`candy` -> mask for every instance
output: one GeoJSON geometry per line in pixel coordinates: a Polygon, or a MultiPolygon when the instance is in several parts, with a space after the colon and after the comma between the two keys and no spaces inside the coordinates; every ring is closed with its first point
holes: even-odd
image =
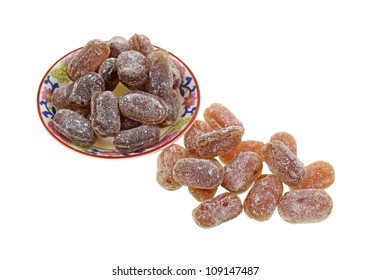
{"type": "Polygon", "coordinates": [[[82,48],[76,56],[71,59],[67,66],[67,73],[69,77],[72,81],[76,81],[79,78],[91,72],[96,72],[99,68],[102,63],[108,58],[110,53],[110,49],[109,45],[105,42],[98,40],[91,40],[82,48]]]}
{"type": "Polygon", "coordinates": [[[116,58],[109,58],[103,62],[100,67],[98,71],[99,74],[103,79],[105,83],[105,89],[108,90],[114,90],[119,82],[118,76],[116,68],[116,58]]]}
{"type": "Polygon", "coordinates": [[[163,127],[173,124],[177,119],[179,114],[180,104],[179,99],[180,101],[177,91],[173,90],[171,90],[165,94],[162,95],[161,98],[165,103],[167,106],[167,116],[165,120],[161,123],[159,124],[162,128],[163,127]]]}
{"type": "Polygon", "coordinates": [[[92,124],[93,128],[97,135],[104,137],[108,137],[116,135],[120,130],[121,123],[120,118],[120,113],[118,107],[118,101],[116,95],[110,91],[98,92],[93,93],[91,101],[91,116],[92,124]]]}
{"type": "Polygon", "coordinates": [[[199,137],[207,132],[209,132],[213,131],[211,127],[205,122],[200,120],[196,120],[188,131],[185,133],[184,138],[184,144],[187,151],[190,155],[194,156],[198,156],[198,141],[199,137]]]}
{"type": "Polygon", "coordinates": [[[129,49],[129,45],[127,39],[123,37],[119,36],[115,36],[106,42],[109,44],[110,52],[109,57],[117,58],[121,52],[128,51],[129,49]]]}
{"type": "Polygon", "coordinates": [[[332,185],[335,179],[335,173],[334,169],[330,163],[323,161],[316,161],[306,166],[306,174],[303,181],[297,186],[290,186],[290,190],[301,189],[324,189],[332,185]]]}
{"type": "Polygon", "coordinates": [[[135,51],[126,51],[119,54],[116,61],[116,67],[119,79],[121,82],[130,87],[140,86],[144,84],[147,78],[147,74],[146,61],[145,56],[139,52],[135,51]]]}
{"type": "Polygon", "coordinates": [[[74,83],[72,82],[70,82],[65,85],[58,88],[52,93],[52,97],[51,98],[53,105],[57,107],[59,109],[67,109],[69,108],[69,104],[68,99],[72,91],[74,83]]]}
{"type": "Polygon", "coordinates": [[[244,202],[244,210],[247,215],[248,216],[258,221],[264,221],[269,219],[272,215],[277,206],[280,199],[283,193],[283,185],[281,181],[274,175],[262,175],[255,181],[248,194],[244,202]]]}
{"type": "Polygon", "coordinates": [[[242,204],[240,198],[236,194],[230,193],[223,193],[211,199],[207,200],[203,202],[193,210],[192,214],[193,218],[197,225],[203,228],[211,228],[217,226],[230,220],[237,217],[242,211],[242,204]]]}
{"type": "Polygon", "coordinates": [[[183,158],[176,162],[173,168],[173,177],[176,181],[182,185],[190,186],[194,188],[212,189],[220,185],[223,180],[223,173],[222,169],[210,160],[193,158],[183,158]]]}
{"type": "Polygon", "coordinates": [[[262,154],[264,159],[268,166],[271,172],[277,176],[281,181],[289,186],[293,186],[298,185],[304,180],[305,172],[305,167],[303,163],[291,152],[289,148],[280,141],[274,140],[265,145],[262,150],[262,154]]]}
{"type": "Polygon", "coordinates": [[[324,190],[316,189],[306,189],[304,190],[297,190],[286,192],[282,197],[278,205],[278,212],[282,219],[290,223],[296,224],[297,223],[314,223],[319,222],[324,220],[331,214],[333,206],[333,202],[331,198],[324,190]]]}
{"type": "Polygon", "coordinates": [[[179,88],[183,79],[182,75],[176,63],[171,59],[169,59],[170,63],[171,73],[172,71],[173,83],[173,87],[171,88],[175,89],[179,88]]]}
{"type": "Polygon", "coordinates": [[[222,183],[222,186],[229,191],[235,193],[239,194],[245,192],[260,175],[262,171],[263,166],[260,157],[256,154],[252,152],[243,152],[238,155],[228,164],[224,166],[224,179],[222,183]]]}
{"type": "Polygon", "coordinates": [[[198,138],[197,142],[196,153],[202,157],[206,158],[210,158],[215,157],[227,152],[235,147],[241,142],[241,138],[243,134],[243,128],[239,126],[232,126],[203,134],[198,138]]]}
{"type": "Polygon", "coordinates": [[[120,131],[114,138],[113,143],[117,149],[124,153],[128,153],[153,146],[155,144],[160,140],[160,131],[157,126],[143,125],[132,129],[120,131]]]}
{"type": "Polygon", "coordinates": [[[143,124],[142,123],[135,121],[129,118],[125,117],[121,114],[120,115],[121,125],[120,130],[126,130],[134,128],[139,126],[143,124]]]}
{"type": "Polygon", "coordinates": [[[271,136],[270,141],[276,140],[280,141],[284,144],[290,149],[293,154],[297,155],[297,144],[295,139],[292,135],[287,132],[278,132],[271,136]]]}
{"type": "Polygon", "coordinates": [[[210,189],[204,189],[198,188],[188,187],[189,192],[197,201],[202,202],[206,200],[210,199],[214,197],[218,189],[218,187],[217,187],[210,189]]]}
{"type": "Polygon", "coordinates": [[[250,140],[244,140],[246,141],[241,141],[235,148],[219,156],[219,160],[220,159],[222,163],[227,164],[237,155],[243,152],[252,152],[256,153],[262,160],[262,148],[264,147],[264,143],[260,141],[250,140]]]}
{"type": "Polygon", "coordinates": [[[146,84],[146,91],[153,94],[160,96],[165,94],[173,88],[173,74],[172,69],[170,65],[170,61],[169,55],[166,51],[161,49],[157,49],[149,54],[146,58],[146,66],[148,70],[148,78],[146,84]]]}
{"type": "Polygon", "coordinates": [[[139,52],[146,56],[153,51],[153,46],[151,42],[148,37],[144,35],[134,34],[128,41],[128,45],[130,50],[138,51],[139,52]]]}
{"type": "Polygon", "coordinates": [[[218,103],[214,103],[209,106],[209,107],[205,109],[204,114],[204,118],[207,123],[215,130],[228,127],[231,126],[239,126],[243,129],[243,125],[241,121],[227,108],[223,105],[218,103]]]}
{"type": "Polygon", "coordinates": [[[182,185],[176,181],[173,177],[173,168],[175,164],[178,160],[186,157],[186,152],[184,148],[176,144],[173,144],[162,151],[159,155],[157,161],[157,166],[156,179],[159,184],[165,189],[170,190],[174,190],[179,189],[182,185]]]}
{"type": "Polygon", "coordinates": [[[165,102],[160,98],[154,95],[148,93],[142,92],[132,92],[121,96],[119,100],[119,107],[122,114],[127,117],[133,120],[140,122],[144,124],[158,124],[162,122],[167,118],[168,108],[165,102]]]}
{"type": "Polygon", "coordinates": [[[74,143],[78,145],[88,147],[94,144],[97,138],[94,132],[90,121],[78,113],[68,109],[60,109],[55,115],[53,119],[54,126],[57,131],[69,139],[74,143]]]}

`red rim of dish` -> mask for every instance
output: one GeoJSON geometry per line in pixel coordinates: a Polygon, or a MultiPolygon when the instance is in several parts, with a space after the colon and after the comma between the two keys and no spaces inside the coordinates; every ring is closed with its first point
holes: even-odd
{"type": "MultiPolygon", "coordinates": [[[[175,55],[173,53],[169,52],[170,55],[178,60],[187,70],[191,75],[193,79],[197,89],[197,104],[196,109],[193,114],[191,119],[186,126],[181,132],[168,142],[166,142],[155,148],[141,153],[135,154],[124,155],[112,156],[106,156],[88,153],[74,148],[69,145],[61,140],[54,134],[52,132],[47,126],[43,119],[39,104],[41,88],[47,76],[50,72],[53,67],[63,59],[69,55],[82,48],[78,48],[68,53],[55,62],[47,71],[43,77],[41,81],[38,89],[37,100],[37,105],[39,117],[43,125],[50,135],[60,143],[72,150],[81,154],[97,158],[112,159],[116,159],[131,158],[149,154],[156,152],[169,145],[175,142],[189,129],[196,119],[199,110],[200,102],[200,93],[199,86],[197,80],[195,76],[188,66],[180,59],[175,55]]],[[[159,47],[153,46],[157,48],[159,47]]]]}

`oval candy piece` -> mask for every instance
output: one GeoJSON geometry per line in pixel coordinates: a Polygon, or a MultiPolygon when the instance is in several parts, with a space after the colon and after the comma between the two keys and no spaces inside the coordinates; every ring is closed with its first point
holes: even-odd
{"type": "Polygon", "coordinates": [[[144,55],[139,52],[135,51],[126,51],[119,54],[116,61],[116,67],[119,79],[121,82],[130,87],[140,86],[144,84],[147,79],[147,75],[146,60],[144,55]]]}

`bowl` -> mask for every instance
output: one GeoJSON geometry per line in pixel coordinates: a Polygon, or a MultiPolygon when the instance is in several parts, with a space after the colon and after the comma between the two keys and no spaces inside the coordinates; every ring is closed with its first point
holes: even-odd
{"type": "MultiPolygon", "coordinates": [[[[161,129],[160,141],[153,146],[145,149],[141,149],[130,153],[123,153],[116,149],[112,142],[114,138],[103,138],[99,137],[95,144],[90,147],[85,147],[79,146],[71,142],[71,140],[60,134],[54,127],[52,120],[57,111],[51,100],[54,91],[58,88],[68,83],[69,79],[67,75],[66,66],[69,60],[78,54],[81,49],[81,47],[65,55],[53,64],[46,73],[42,79],[39,86],[37,96],[37,106],[40,119],[46,130],[59,142],[70,149],[85,155],[102,158],[113,159],[137,157],[158,151],[170,145],[179,139],[191,126],[195,120],[200,106],[200,93],[198,84],[196,78],[190,69],[183,61],[173,54],[169,52],[170,56],[179,67],[183,75],[183,79],[180,86],[177,90],[180,103],[180,109],[176,121],[171,125],[161,129]]],[[[116,95],[120,95],[130,90],[120,83],[113,91],[116,95]]]]}

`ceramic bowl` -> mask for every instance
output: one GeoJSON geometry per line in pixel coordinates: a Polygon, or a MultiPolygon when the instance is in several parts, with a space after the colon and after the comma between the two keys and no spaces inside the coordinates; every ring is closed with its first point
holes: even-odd
{"type": "MultiPolygon", "coordinates": [[[[161,129],[161,134],[160,141],[153,146],[145,149],[141,149],[134,152],[125,154],[116,149],[112,143],[113,138],[98,138],[97,142],[91,147],[82,147],[75,144],[55,130],[52,120],[57,111],[51,100],[54,91],[58,88],[68,83],[69,79],[66,72],[66,66],[69,60],[78,54],[80,48],[65,55],[51,66],[42,79],[37,94],[37,106],[39,115],[42,123],[48,132],[57,140],[62,144],[75,151],[83,154],[96,157],[112,159],[136,157],[158,151],[168,146],[176,141],[188,130],[195,120],[200,106],[200,93],[197,81],[189,67],[180,59],[173,54],[169,53],[171,57],[181,70],[183,75],[183,79],[181,85],[177,90],[180,104],[180,108],[177,120],[171,125],[161,129]]],[[[128,89],[120,83],[113,91],[118,95],[125,93],[128,89]]]]}

